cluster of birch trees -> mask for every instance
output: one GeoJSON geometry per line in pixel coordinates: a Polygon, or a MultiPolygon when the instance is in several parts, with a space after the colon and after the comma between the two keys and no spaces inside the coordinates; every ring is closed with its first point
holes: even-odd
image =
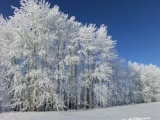
{"type": "Polygon", "coordinates": [[[83,24],[75,20],[75,17],[70,17],[59,10],[58,5],[51,8],[49,3],[44,0],[20,0],[20,8],[13,7],[14,11],[14,15],[9,17],[9,19],[5,19],[1,14],[0,19],[0,95],[0,111],[45,111],[58,110],[79,109],[96,108],[134,103],[153,102],[160,101],[160,69],[153,65],[148,65],[148,66],[141,64],[129,62],[127,66],[123,65],[123,60],[120,60],[117,55],[114,48],[116,43],[107,33],[107,28],[104,24],[98,28],[93,24],[83,24]]]}

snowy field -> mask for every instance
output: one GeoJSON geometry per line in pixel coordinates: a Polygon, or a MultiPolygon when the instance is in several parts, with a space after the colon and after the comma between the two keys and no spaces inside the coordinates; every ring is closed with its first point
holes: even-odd
{"type": "Polygon", "coordinates": [[[85,111],[69,112],[41,112],[33,113],[35,112],[21,113],[4,113],[0,114],[0,120],[160,120],[160,103],[148,103],[150,104],[132,105],[119,107],[115,107],[104,109],[98,109],[85,111]]]}

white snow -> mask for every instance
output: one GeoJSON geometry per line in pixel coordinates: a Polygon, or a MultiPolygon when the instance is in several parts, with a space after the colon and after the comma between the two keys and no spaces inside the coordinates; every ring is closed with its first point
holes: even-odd
{"type": "Polygon", "coordinates": [[[99,109],[83,111],[78,111],[60,112],[34,112],[20,113],[22,112],[16,113],[4,113],[0,114],[0,120],[160,120],[160,103],[150,103],[146,104],[132,105],[118,107],[114,107],[103,109],[99,109]]]}

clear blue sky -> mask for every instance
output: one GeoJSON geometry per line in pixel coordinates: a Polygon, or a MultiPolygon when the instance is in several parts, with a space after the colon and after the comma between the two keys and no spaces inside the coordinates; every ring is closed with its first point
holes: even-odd
{"type": "MultiPolygon", "coordinates": [[[[93,23],[98,25],[103,24],[108,25],[108,31],[109,35],[113,36],[113,40],[117,40],[117,44],[116,49],[120,57],[124,58],[128,61],[129,60],[147,64],[152,63],[158,65],[160,68],[160,0],[48,0],[52,6],[56,4],[60,6],[60,10],[70,16],[76,16],[76,20],[77,20],[83,23],[93,23]]],[[[0,0],[0,12],[6,17],[13,14],[13,10],[9,7],[12,5],[19,6],[19,0],[0,0]]]]}

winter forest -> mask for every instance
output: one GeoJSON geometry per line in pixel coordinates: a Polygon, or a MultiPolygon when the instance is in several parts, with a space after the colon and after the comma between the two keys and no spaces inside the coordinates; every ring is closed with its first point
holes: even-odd
{"type": "Polygon", "coordinates": [[[9,17],[8,19],[0,15],[0,111],[48,111],[71,110],[81,109],[104,108],[106,107],[123,105],[135,103],[143,103],[160,101],[160,69],[154,65],[147,65],[129,62],[126,64],[123,59],[119,58],[115,49],[116,41],[111,39],[113,38],[107,34],[107,28],[104,24],[97,28],[95,24],[83,24],[75,20],[75,17],[68,17],[68,15],[60,11],[58,5],[51,8],[49,3],[44,0],[20,0],[20,8],[12,7],[14,10],[14,15],[9,17]]]}

